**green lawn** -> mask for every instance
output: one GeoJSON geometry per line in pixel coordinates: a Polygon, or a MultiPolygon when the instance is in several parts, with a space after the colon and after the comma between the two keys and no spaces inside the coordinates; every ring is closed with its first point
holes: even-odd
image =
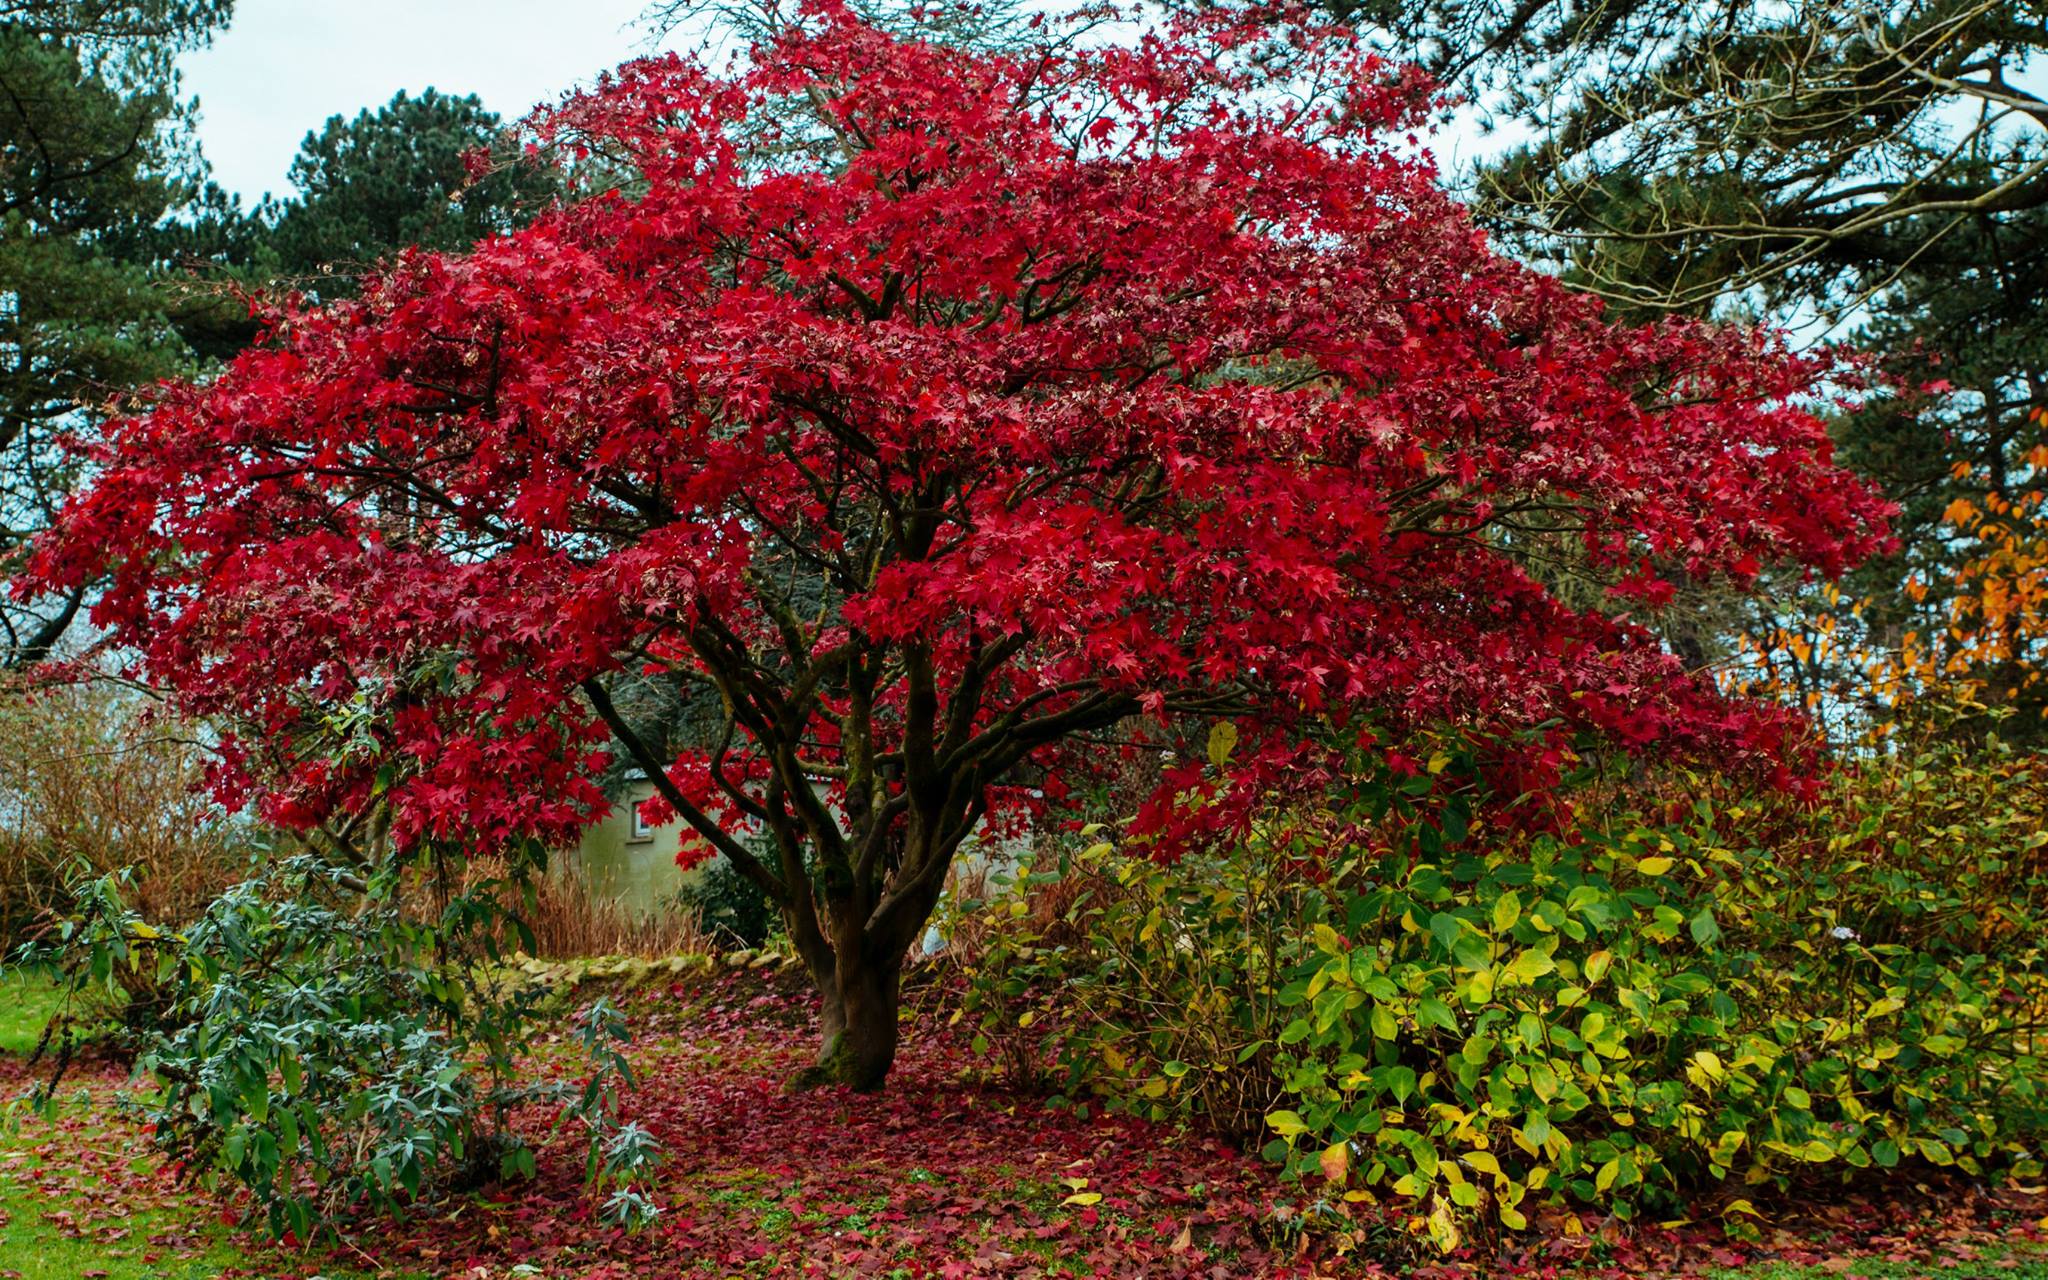
{"type": "Polygon", "coordinates": [[[2037,1245],[2008,1248],[1982,1248],[1974,1260],[1943,1259],[1936,1268],[1920,1261],[1896,1262],[1870,1258],[1837,1261],[1827,1264],[1799,1265],[1780,1262],[1764,1263],[1737,1269],[1717,1268],[1702,1272],[1703,1280],[1928,1280],[1931,1276],[1943,1280],[2048,1280],[2048,1251],[2037,1245]]]}
{"type": "Polygon", "coordinates": [[[78,1280],[82,1277],[103,1277],[107,1280],[214,1280],[232,1267],[253,1267],[253,1261],[225,1242],[202,1233],[194,1244],[166,1250],[159,1242],[171,1237],[187,1240],[195,1227],[205,1234],[207,1224],[188,1208],[169,1208],[131,1212],[106,1233],[111,1239],[95,1234],[70,1235],[46,1217],[47,1201],[40,1189],[21,1185],[8,1169],[0,1168],[0,1277],[24,1280],[78,1280]]]}
{"type": "Polygon", "coordinates": [[[302,1260],[288,1251],[243,1248],[208,1196],[181,1190],[155,1173],[156,1160],[132,1124],[115,1110],[115,1089],[103,1075],[79,1090],[67,1089],[54,1117],[29,1117],[15,1131],[0,1131],[0,1280],[215,1280],[219,1277],[322,1277],[326,1280],[366,1280],[375,1274],[398,1280],[397,1274],[338,1269],[318,1256],[302,1260]]]}
{"type": "MultiPolygon", "coordinates": [[[[183,1192],[155,1174],[156,1157],[119,1103],[131,1088],[101,1064],[86,1064],[63,1085],[53,1115],[23,1114],[0,1126],[0,1280],[213,1280],[221,1276],[324,1276],[328,1280],[351,1280],[358,1274],[313,1264],[285,1268],[293,1259],[272,1253],[253,1254],[237,1246],[214,1204],[205,1196],[183,1192]]],[[[59,1002],[55,985],[45,973],[0,968],[0,1104],[16,1097],[32,1082],[20,1060],[36,1043],[59,1002]]]]}
{"type": "Polygon", "coordinates": [[[154,1155],[138,1142],[135,1129],[112,1110],[114,1090],[103,1075],[77,1091],[67,1087],[54,1115],[23,1117],[18,1126],[0,1133],[0,1276],[12,1280],[76,1280],[99,1276],[111,1280],[207,1280],[251,1261],[229,1244],[216,1215],[203,1200],[180,1196],[152,1175],[154,1155]]]}
{"type": "Polygon", "coordinates": [[[33,1048],[49,1018],[59,1005],[56,986],[47,975],[39,971],[0,966],[0,1054],[25,1054],[33,1048]]]}

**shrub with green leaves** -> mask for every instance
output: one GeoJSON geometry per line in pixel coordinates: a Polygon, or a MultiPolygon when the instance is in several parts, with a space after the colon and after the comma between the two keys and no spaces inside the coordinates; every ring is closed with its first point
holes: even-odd
{"type": "Polygon", "coordinates": [[[305,1239],[338,1216],[368,1211],[402,1214],[452,1191],[535,1172],[535,1154],[510,1123],[515,1108],[538,1104],[588,1132],[590,1182],[611,1194],[605,1211],[617,1220],[637,1223],[654,1208],[632,1185],[659,1153],[646,1131],[617,1122],[618,1089],[633,1082],[620,1045],[627,1033],[618,1011],[602,1001],[580,1017],[581,1082],[536,1075],[523,1054],[542,993],[498,967],[499,938],[519,931],[498,904],[518,895],[497,882],[475,881],[440,904],[402,904],[396,864],[363,879],[311,857],[296,857],[227,891],[191,926],[175,932],[140,918],[124,901],[125,876],[100,877],[75,887],[78,909],[58,948],[39,958],[61,964],[74,994],[118,984],[123,971],[149,969],[168,1003],[157,1027],[140,1035],[138,1066],[163,1086],[148,1115],[158,1146],[177,1167],[204,1185],[246,1187],[270,1232],[305,1239]]]}
{"type": "Polygon", "coordinates": [[[741,875],[730,862],[721,857],[687,881],[675,895],[676,905],[683,911],[696,913],[703,928],[730,946],[746,948],[760,947],[781,925],[779,913],[762,889],[741,875]]]}
{"type": "Polygon", "coordinates": [[[1840,792],[1872,789],[1851,772],[1817,811],[1788,810],[1781,802],[1654,804],[1655,820],[1617,808],[1612,789],[1586,791],[1606,820],[1583,819],[1570,837],[1484,829],[1461,799],[1473,784],[1450,753],[1413,777],[1382,775],[1354,788],[1325,814],[1274,814],[1241,846],[1167,865],[1101,840],[1025,877],[1003,909],[1030,916],[1057,884],[1066,907],[1034,933],[1008,933],[972,962],[967,1009],[988,1046],[1039,1028],[1068,1070],[1068,1086],[1153,1115],[1195,1114],[1251,1137],[1291,1169],[1359,1199],[1396,1197],[1424,1208],[1438,1243],[1450,1248],[1468,1214],[1520,1229],[1536,1203],[1670,1211],[1716,1183],[1736,1184],[1717,1199],[1738,1224],[1756,1190],[1787,1192],[1913,1162],[1956,1167],[1975,1176],[2037,1177],[2048,1124],[2048,969],[2036,904],[2042,875],[2035,832],[2012,828],[1964,865],[1928,860],[1911,837],[1885,842],[1886,812],[1865,811],[1827,856],[1784,858],[1745,839],[1787,815],[1803,831],[1854,810],[1840,792]],[[1971,907],[1979,877],[1998,886],[1998,913],[1971,907]],[[1318,884],[1299,875],[1304,859],[1328,871],[1318,884]]]}

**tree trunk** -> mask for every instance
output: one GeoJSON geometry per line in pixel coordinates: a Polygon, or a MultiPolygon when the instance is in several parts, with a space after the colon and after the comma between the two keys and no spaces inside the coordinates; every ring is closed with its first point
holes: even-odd
{"type": "Polygon", "coordinates": [[[842,947],[835,957],[831,974],[815,976],[821,991],[820,1046],[817,1062],[791,1080],[791,1088],[803,1088],[842,1083],[858,1091],[871,1092],[881,1089],[892,1066],[898,1042],[902,955],[878,956],[865,947],[842,947]]]}

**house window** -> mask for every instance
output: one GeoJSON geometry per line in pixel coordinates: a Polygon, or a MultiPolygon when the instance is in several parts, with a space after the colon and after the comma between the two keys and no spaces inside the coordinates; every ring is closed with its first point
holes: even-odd
{"type": "Polygon", "coordinates": [[[636,800],[629,804],[630,824],[630,839],[634,841],[643,841],[652,839],[654,832],[645,820],[640,807],[640,801],[636,800]]]}

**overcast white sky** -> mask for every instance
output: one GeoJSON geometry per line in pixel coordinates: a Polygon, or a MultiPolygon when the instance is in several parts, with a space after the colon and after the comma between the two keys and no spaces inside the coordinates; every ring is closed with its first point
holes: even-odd
{"type": "MultiPolygon", "coordinates": [[[[287,169],[303,138],[337,113],[346,116],[387,103],[400,88],[413,93],[431,87],[450,94],[474,93],[507,121],[647,49],[641,18],[648,0],[238,0],[232,24],[208,47],[182,60],[183,94],[200,100],[200,141],[216,181],[252,206],[266,192],[287,193],[287,169]]],[[[1458,125],[1438,135],[1433,146],[1448,171],[1475,150],[1481,154],[1502,144],[1458,125]]]]}
{"type": "Polygon", "coordinates": [[[643,50],[644,31],[636,25],[644,0],[238,0],[231,26],[209,47],[183,59],[184,93],[200,99],[200,139],[217,181],[252,205],[265,191],[285,192],[287,168],[303,137],[330,117],[384,104],[400,89],[415,92],[430,87],[452,94],[477,93],[489,108],[509,119],[643,50]]]}

